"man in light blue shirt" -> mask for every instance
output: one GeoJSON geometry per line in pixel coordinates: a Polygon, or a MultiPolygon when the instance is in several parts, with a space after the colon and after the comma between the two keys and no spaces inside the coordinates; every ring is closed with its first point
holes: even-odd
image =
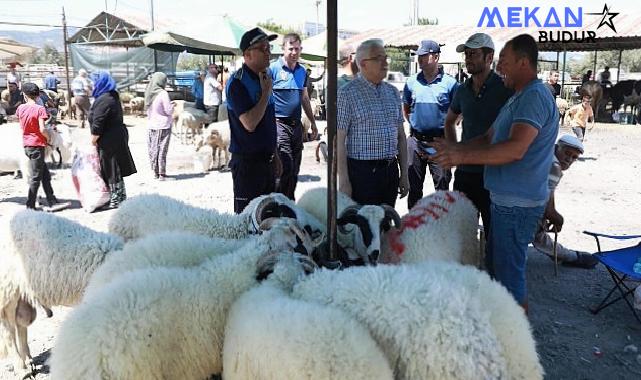
{"type": "Polygon", "coordinates": [[[558,114],[552,94],[537,77],[537,65],[538,49],[535,40],[529,35],[522,34],[509,41],[500,53],[497,69],[501,74],[506,87],[514,89],[515,93],[507,102],[486,134],[459,144],[438,139],[430,145],[438,152],[431,158],[445,168],[463,164],[485,164],[485,187],[490,192],[491,206],[491,225],[488,241],[486,264],[491,275],[508,289],[515,299],[527,312],[526,271],[526,253],[528,244],[533,241],[538,222],[542,217],[549,194],[548,176],[552,162],[555,140],[558,133],[558,114]]]}
{"type": "Polygon", "coordinates": [[[298,62],[302,51],[301,40],[300,36],[294,32],[284,35],[282,44],[283,55],[270,65],[273,83],[273,93],[278,135],[278,151],[282,164],[282,174],[277,182],[277,187],[276,191],[281,193],[293,200],[302,158],[303,140],[303,127],[301,121],[301,106],[311,123],[312,133],[311,140],[315,139],[318,133],[306,86],[307,76],[305,68],[298,62]]]}
{"type": "Polygon", "coordinates": [[[456,79],[442,72],[438,64],[440,53],[440,45],[434,41],[424,39],[416,52],[421,71],[408,79],[403,91],[403,109],[405,117],[411,124],[410,137],[407,141],[409,162],[408,172],[410,184],[410,189],[408,199],[408,208],[412,208],[417,201],[423,197],[423,185],[428,165],[435,190],[448,190],[451,177],[451,170],[442,168],[433,162],[428,161],[427,143],[431,142],[436,137],[444,137],[444,122],[451,102],[458,87],[456,79]]]}
{"type": "Polygon", "coordinates": [[[57,86],[60,82],[57,77],[53,71],[51,71],[45,76],[44,81],[44,85],[45,89],[57,92],[57,86]]]}

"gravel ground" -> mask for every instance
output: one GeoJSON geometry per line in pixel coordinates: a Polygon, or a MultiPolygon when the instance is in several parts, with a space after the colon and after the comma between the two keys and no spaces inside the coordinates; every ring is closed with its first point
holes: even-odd
{"type": "MultiPolygon", "coordinates": [[[[615,304],[597,315],[590,314],[588,308],[596,304],[610,289],[611,279],[603,266],[587,270],[559,266],[559,274],[555,277],[553,263],[545,256],[532,250],[529,255],[528,276],[530,319],[538,346],[538,350],[548,379],[641,379],[641,326],[623,303],[615,304]]],[[[592,252],[596,249],[593,239],[581,233],[584,229],[608,233],[641,233],[641,127],[600,124],[586,136],[586,155],[566,173],[557,191],[557,206],[566,219],[564,227],[558,241],[572,248],[592,252]]],[[[171,142],[168,160],[168,174],[176,177],[175,181],[159,182],[153,179],[147,164],[144,119],[127,117],[126,122],[130,127],[130,147],[138,168],[138,173],[126,179],[128,196],[144,193],[159,193],[177,198],[191,204],[231,212],[233,208],[231,173],[216,171],[201,175],[193,172],[191,154],[193,147],[180,144],[175,137],[171,142]]],[[[55,342],[55,333],[70,309],[54,308],[54,317],[47,320],[41,312],[29,331],[29,345],[39,369],[36,380],[49,378],[46,360],[55,342]]],[[[106,211],[88,214],[81,209],[72,186],[70,169],[54,170],[53,186],[58,198],[73,201],[72,207],[57,214],[97,230],[106,231],[109,218],[114,211],[106,211]]],[[[0,180],[0,217],[4,218],[23,208],[27,188],[23,181],[13,179],[11,175],[1,175],[0,180]]],[[[326,165],[316,163],[314,156],[315,143],[307,143],[304,151],[298,195],[310,188],[326,185],[326,165]]],[[[0,380],[21,378],[6,358],[0,361],[0,380]]],[[[80,143],[88,141],[89,131],[72,127],[75,140],[80,143]]],[[[404,199],[396,206],[401,216],[407,211],[406,203],[404,199]]],[[[614,243],[606,242],[603,249],[620,247],[614,243]]]]}

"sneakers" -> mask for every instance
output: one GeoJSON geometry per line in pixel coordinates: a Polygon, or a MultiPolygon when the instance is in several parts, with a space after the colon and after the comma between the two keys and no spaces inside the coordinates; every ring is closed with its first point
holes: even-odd
{"type": "Polygon", "coordinates": [[[598,259],[591,254],[577,251],[577,259],[573,261],[564,261],[561,265],[586,269],[592,269],[599,263],[598,259]]]}
{"type": "Polygon", "coordinates": [[[42,210],[46,212],[53,212],[60,211],[69,207],[72,204],[69,202],[59,202],[55,196],[45,201],[47,202],[43,202],[41,198],[39,201],[40,205],[42,206],[42,210]]]}

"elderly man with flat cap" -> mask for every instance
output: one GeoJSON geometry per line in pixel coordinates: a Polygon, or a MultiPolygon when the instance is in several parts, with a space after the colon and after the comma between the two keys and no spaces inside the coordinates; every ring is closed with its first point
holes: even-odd
{"type": "Polygon", "coordinates": [[[448,190],[451,177],[451,170],[443,168],[435,163],[428,160],[428,156],[434,152],[425,144],[432,142],[434,137],[444,137],[444,124],[445,118],[458,86],[456,79],[439,69],[440,46],[437,42],[430,40],[422,40],[416,53],[421,71],[408,79],[403,91],[403,109],[405,118],[409,121],[411,127],[410,136],[407,141],[409,165],[408,172],[410,187],[408,199],[408,208],[412,208],[417,201],[423,197],[423,185],[428,165],[435,190],[448,190]]]}
{"type": "Polygon", "coordinates": [[[271,48],[269,43],[278,37],[274,35],[268,35],[259,28],[255,28],[246,32],[241,38],[240,49],[243,53],[244,62],[241,68],[231,75],[226,87],[228,115],[231,132],[230,151],[232,155],[230,166],[232,172],[234,199],[234,213],[241,213],[251,200],[261,195],[268,194],[275,191],[276,179],[280,174],[280,163],[276,149],[276,121],[272,88],[272,79],[268,69],[271,48]]]}
{"type": "MultiPolygon", "coordinates": [[[[457,46],[456,51],[465,55],[465,65],[468,72],[471,76],[465,83],[460,86],[449,108],[445,121],[445,136],[448,141],[457,142],[456,121],[459,116],[463,115],[461,142],[465,142],[483,135],[488,131],[505,103],[513,95],[514,91],[505,87],[500,77],[491,68],[495,50],[493,41],[489,35],[482,33],[475,33],[469,37],[465,43],[457,46]]],[[[473,203],[481,215],[485,236],[488,237],[490,226],[490,194],[484,186],[484,165],[460,165],[456,167],[453,189],[465,194],[473,203]]]]}

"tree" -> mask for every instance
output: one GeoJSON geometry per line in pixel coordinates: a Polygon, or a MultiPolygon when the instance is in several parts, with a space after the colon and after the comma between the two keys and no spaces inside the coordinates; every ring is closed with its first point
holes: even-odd
{"type": "Polygon", "coordinates": [[[272,32],[280,34],[296,33],[300,33],[300,31],[294,28],[290,27],[285,27],[281,25],[274,22],[273,18],[270,18],[263,22],[259,22],[257,25],[260,27],[272,32]]]}
{"type": "Polygon", "coordinates": [[[59,66],[63,64],[63,58],[61,55],[53,45],[45,44],[42,48],[36,51],[33,56],[32,63],[39,64],[54,64],[59,66]]]}
{"type": "Polygon", "coordinates": [[[208,57],[204,55],[198,55],[186,53],[180,56],[175,69],[184,71],[189,70],[204,70],[208,65],[208,57]]]}
{"type": "Polygon", "coordinates": [[[438,25],[438,18],[431,19],[429,18],[418,18],[418,25],[438,25]]]}

